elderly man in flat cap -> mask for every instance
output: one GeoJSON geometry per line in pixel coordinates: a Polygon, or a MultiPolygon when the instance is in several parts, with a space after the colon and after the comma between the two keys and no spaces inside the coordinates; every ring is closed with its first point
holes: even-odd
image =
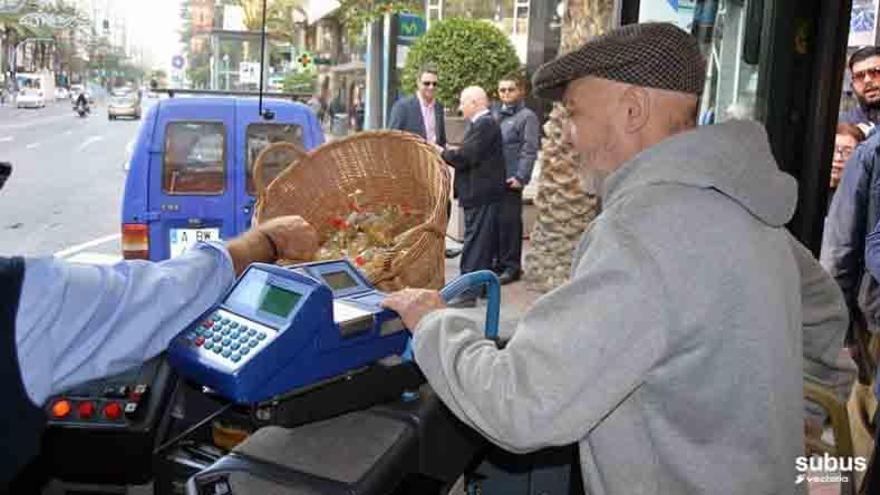
{"type": "Polygon", "coordinates": [[[777,169],[763,127],[749,121],[694,128],[705,68],[695,39],[671,24],[638,24],[617,29],[540,68],[533,81],[539,96],[561,100],[570,113],[571,137],[585,167],[607,171],[602,212],[584,236],[574,257],[570,281],[535,301],[504,350],[482,337],[482,324],[461,310],[446,309],[435,292],[410,290],[392,295],[386,304],[399,312],[414,335],[414,357],[434,390],[457,416],[503,448],[517,453],[578,442],[585,490],[592,494],[778,494],[798,492],[796,458],[803,453],[803,367],[833,364],[848,322],[841,293],[808,251],[784,230],[796,207],[796,181],[777,169]]]}

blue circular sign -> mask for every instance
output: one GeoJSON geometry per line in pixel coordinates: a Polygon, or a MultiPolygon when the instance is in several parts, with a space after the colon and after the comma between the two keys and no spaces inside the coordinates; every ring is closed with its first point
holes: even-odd
{"type": "Polygon", "coordinates": [[[182,69],[185,63],[184,59],[181,55],[177,55],[173,57],[172,62],[172,66],[176,69],[182,69]]]}

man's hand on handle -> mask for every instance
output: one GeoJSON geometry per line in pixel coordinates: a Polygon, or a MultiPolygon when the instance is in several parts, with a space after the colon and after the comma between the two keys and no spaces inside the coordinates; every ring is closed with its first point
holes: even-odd
{"type": "Polygon", "coordinates": [[[417,289],[405,289],[391,294],[382,302],[382,306],[398,313],[403,321],[404,325],[413,333],[421,319],[431,312],[436,310],[443,309],[447,307],[439,292],[433,290],[417,289]]]}

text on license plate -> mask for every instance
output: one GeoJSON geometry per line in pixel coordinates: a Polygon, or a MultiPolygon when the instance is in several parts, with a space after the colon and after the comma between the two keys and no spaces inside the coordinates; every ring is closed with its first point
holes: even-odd
{"type": "Polygon", "coordinates": [[[204,228],[202,229],[170,229],[169,234],[169,247],[170,257],[175,257],[181,254],[188,248],[194,245],[198,242],[207,241],[220,241],[219,228],[204,228]]]}

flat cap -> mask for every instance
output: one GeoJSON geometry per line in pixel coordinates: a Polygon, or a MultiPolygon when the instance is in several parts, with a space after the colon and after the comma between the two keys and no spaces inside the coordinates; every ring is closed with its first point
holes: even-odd
{"type": "Polygon", "coordinates": [[[699,95],[703,90],[705,78],[705,64],[696,39],[685,31],[670,23],[643,23],[627,25],[608,32],[585,43],[579,48],[541,66],[533,77],[533,88],[536,95],[544,99],[560,100],[568,83],[579,78],[591,76],[644,87],[655,88],[699,95]]]}

